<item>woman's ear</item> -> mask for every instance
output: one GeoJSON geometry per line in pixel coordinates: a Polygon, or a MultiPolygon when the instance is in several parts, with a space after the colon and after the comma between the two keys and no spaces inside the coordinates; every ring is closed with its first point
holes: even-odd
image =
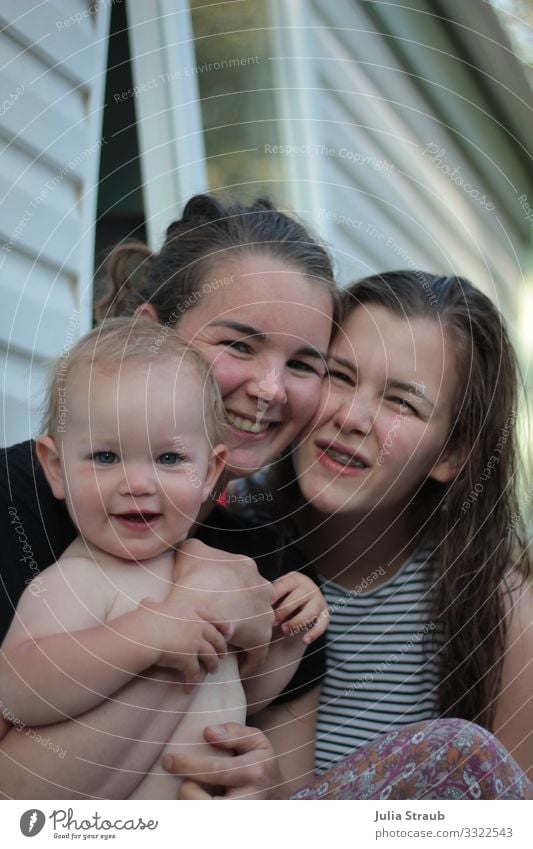
{"type": "Polygon", "coordinates": [[[148,303],[144,303],[137,307],[134,313],[134,317],[138,318],[141,317],[148,319],[158,324],[162,323],[161,322],[155,308],[152,304],[148,303]]]}
{"type": "Polygon", "coordinates": [[[60,454],[55,442],[50,436],[39,436],[36,441],[36,453],[51,489],[56,499],[65,500],[65,489],[62,470],[62,464],[60,454]]]}
{"type": "Polygon", "coordinates": [[[225,466],[228,452],[226,446],[222,444],[217,444],[212,451],[208,463],[208,468],[205,482],[203,488],[203,503],[207,500],[215,487],[216,483],[222,472],[225,466]]]}
{"type": "Polygon", "coordinates": [[[466,459],[465,452],[457,449],[448,449],[441,457],[429,473],[429,478],[440,483],[447,483],[454,479],[460,472],[464,466],[466,459]]]}

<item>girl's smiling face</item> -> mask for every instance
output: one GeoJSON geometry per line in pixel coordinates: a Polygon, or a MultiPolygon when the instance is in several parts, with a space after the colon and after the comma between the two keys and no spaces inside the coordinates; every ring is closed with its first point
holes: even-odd
{"type": "Polygon", "coordinates": [[[429,477],[443,483],[452,479],[460,467],[454,451],[442,452],[452,426],[454,402],[458,386],[457,361],[451,336],[437,323],[425,317],[403,318],[380,305],[368,304],[352,310],[335,340],[328,358],[329,380],[324,383],[322,404],[317,419],[295,452],[295,467],[302,493],[321,513],[354,512],[362,517],[373,510],[401,509],[429,477]]]}
{"type": "Polygon", "coordinates": [[[227,434],[224,440],[228,448],[227,470],[234,478],[249,475],[280,455],[299,434],[315,413],[319,403],[325,370],[325,359],[330,337],[333,306],[331,293],[319,283],[311,281],[298,271],[274,259],[262,256],[244,255],[217,266],[216,278],[223,283],[206,292],[199,302],[185,313],[178,323],[178,333],[202,353],[211,365],[222,395],[228,421],[227,434]]]}

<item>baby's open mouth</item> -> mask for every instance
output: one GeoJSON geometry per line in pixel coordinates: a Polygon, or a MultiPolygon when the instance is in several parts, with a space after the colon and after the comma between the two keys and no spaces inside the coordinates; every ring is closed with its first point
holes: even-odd
{"type": "Polygon", "coordinates": [[[161,514],[153,512],[148,512],[144,511],[142,512],[131,512],[119,514],[113,514],[115,518],[127,523],[141,526],[146,525],[152,525],[159,518],[161,514]]]}

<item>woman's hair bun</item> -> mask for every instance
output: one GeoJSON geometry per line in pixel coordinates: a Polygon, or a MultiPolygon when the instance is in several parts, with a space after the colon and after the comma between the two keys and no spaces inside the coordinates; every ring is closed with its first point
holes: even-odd
{"type": "Polygon", "coordinates": [[[183,214],[182,221],[214,221],[222,219],[227,216],[227,208],[217,200],[211,196],[206,194],[200,194],[192,197],[185,206],[183,214]]]}
{"type": "Polygon", "coordinates": [[[227,208],[214,198],[206,194],[199,194],[192,197],[187,203],[184,208],[182,218],[174,221],[168,226],[166,233],[166,241],[171,240],[185,233],[190,233],[191,226],[203,223],[213,223],[225,219],[228,214],[227,208]]]}
{"type": "Polygon", "coordinates": [[[257,210],[265,210],[272,211],[277,210],[273,202],[270,198],[266,197],[259,197],[254,201],[252,209],[257,210]]]}

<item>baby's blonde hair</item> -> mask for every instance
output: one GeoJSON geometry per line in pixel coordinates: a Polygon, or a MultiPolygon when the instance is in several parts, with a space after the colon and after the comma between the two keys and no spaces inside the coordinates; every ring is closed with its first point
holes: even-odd
{"type": "MultiPolygon", "coordinates": [[[[199,379],[199,390],[202,394],[203,409],[206,435],[212,446],[222,441],[225,416],[223,404],[218,386],[201,354],[178,336],[174,330],[144,318],[110,318],[83,337],[56,362],[48,384],[43,421],[42,432],[55,438],[62,432],[67,409],[66,399],[67,381],[74,369],[85,366],[121,367],[126,363],[138,361],[142,364],[164,362],[175,359],[177,370],[187,365],[194,369],[199,379]]],[[[184,398],[182,403],[187,404],[188,399],[184,398]]]]}

